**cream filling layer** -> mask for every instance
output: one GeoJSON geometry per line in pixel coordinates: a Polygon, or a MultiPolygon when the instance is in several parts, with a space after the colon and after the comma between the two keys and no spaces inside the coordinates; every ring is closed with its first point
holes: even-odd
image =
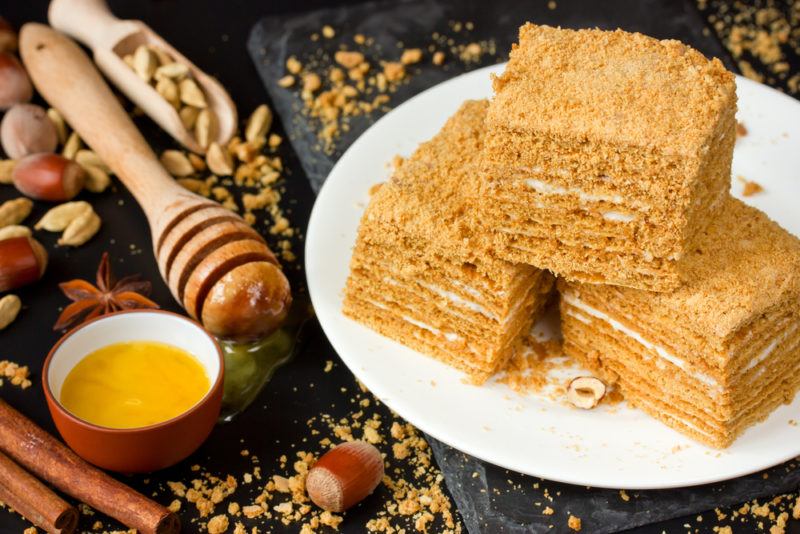
{"type": "Polygon", "coordinates": [[[473,301],[464,298],[456,293],[446,290],[435,285],[419,281],[418,284],[441,296],[450,302],[485,316],[493,320],[499,320],[497,316],[488,310],[483,306],[473,301]]]}
{"type": "MultiPolygon", "coordinates": [[[[401,319],[413,325],[430,332],[437,336],[443,337],[451,342],[460,340],[463,338],[454,332],[444,332],[428,324],[417,320],[407,315],[400,315],[401,319]]],[[[387,312],[394,313],[391,309],[383,303],[369,299],[364,299],[371,304],[387,312]]]]}
{"type": "Polygon", "coordinates": [[[579,188],[567,188],[555,185],[533,178],[528,178],[523,182],[529,187],[535,190],[539,193],[547,195],[575,195],[583,202],[600,202],[602,201],[617,204],[621,204],[625,201],[621,195],[600,195],[587,193],[579,188]]]}
{"type": "MultiPolygon", "coordinates": [[[[660,357],[676,366],[695,379],[707,385],[718,392],[722,390],[721,385],[712,377],[703,372],[689,370],[688,365],[685,361],[675,356],[664,348],[645,339],[641,334],[619,322],[602,312],[588,305],[573,295],[563,294],[562,297],[566,303],[579,309],[589,315],[605,322],[615,330],[634,340],[660,357]]],[[[567,314],[574,315],[571,310],[567,310],[567,314]]],[[[585,317],[583,317],[581,322],[587,322],[585,317]]]]}
{"type": "Polygon", "coordinates": [[[777,347],[781,343],[798,329],[798,325],[796,324],[787,329],[774,339],[759,355],[752,359],[744,370],[747,371],[751,369],[768,358],[777,347]]]}

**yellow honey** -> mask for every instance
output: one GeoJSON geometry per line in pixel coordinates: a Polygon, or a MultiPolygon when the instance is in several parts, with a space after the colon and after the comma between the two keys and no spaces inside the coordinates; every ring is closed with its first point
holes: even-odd
{"type": "Polygon", "coordinates": [[[61,404],[74,415],[90,423],[109,428],[136,428],[163,422],[184,413],[198,402],[210,390],[210,383],[204,368],[194,356],[183,350],[164,343],[145,341],[135,341],[109,345],[87,355],[69,372],[62,386],[60,397],[61,404]]]}

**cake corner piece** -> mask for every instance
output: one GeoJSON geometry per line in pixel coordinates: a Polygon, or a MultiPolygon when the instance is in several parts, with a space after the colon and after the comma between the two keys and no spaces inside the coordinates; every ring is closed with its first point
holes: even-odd
{"type": "Polygon", "coordinates": [[[471,207],[479,182],[479,162],[484,135],[485,101],[467,101],[447,122],[437,135],[423,144],[396,169],[390,180],[375,192],[361,220],[346,287],[343,313],[383,335],[440,360],[463,371],[472,383],[482,383],[503,366],[513,354],[545,300],[552,284],[550,275],[527,265],[513,264],[495,257],[478,227],[471,207]]]}
{"type": "Polygon", "coordinates": [[[694,279],[672,293],[657,294],[633,289],[560,281],[562,325],[566,351],[608,381],[617,382],[628,401],[671,427],[713,447],[726,448],[749,427],[769,416],[778,406],[794,398],[800,385],[800,241],[757,210],[729,197],[719,220],[711,224],[687,262],[694,279]]]}

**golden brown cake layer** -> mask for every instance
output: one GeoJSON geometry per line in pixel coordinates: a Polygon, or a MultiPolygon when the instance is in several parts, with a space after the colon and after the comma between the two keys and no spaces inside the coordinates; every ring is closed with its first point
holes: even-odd
{"type": "Polygon", "coordinates": [[[751,425],[766,418],[780,404],[791,401],[800,386],[800,242],[756,209],[729,197],[719,220],[712,222],[688,260],[693,279],[672,293],[656,293],[619,287],[560,281],[562,327],[565,351],[608,381],[617,382],[628,401],[674,428],[710,446],[726,447],[751,425]]]}
{"type": "Polygon", "coordinates": [[[489,239],[477,226],[472,202],[480,179],[479,160],[483,144],[483,122],[488,104],[484,101],[470,101],[465,103],[432,140],[422,144],[412,156],[398,167],[390,181],[375,191],[362,219],[346,285],[343,311],[348,316],[399,342],[440,359],[466,372],[474,382],[482,382],[503,366],[514,353],[546,299],[552,285],[552,276],[529,265],[511,263],[496,257],[488,247],[489,239]]]}
{"type": "Polygon", "coordinates": [[[500,256],[511,261],[528,263],[576,281],[619,285],[655,291],[671,291],[681,283],[683,256],[709,221],[715,219],[730,185],[730,170],[735,132],[736,95],[733,76],[717,60],[707,61],[701,54],[675,41],[660,41],[638,34],[592,30],[572,31],[528,24],[520,29],[520,43],[513,49],[505,72],[494,80],[495,95],[489,107],[483,165],[485,173],[478,204],[485,227],[494,231],[494,244],[500,256]]]}

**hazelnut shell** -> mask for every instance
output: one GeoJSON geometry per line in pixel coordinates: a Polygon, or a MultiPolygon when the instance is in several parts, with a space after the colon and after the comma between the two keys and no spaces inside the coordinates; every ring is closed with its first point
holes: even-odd
{"type": "Polygon", "coordinates": [[[12,159],[19,159],[30,154],[55,151],[58,141],[57,129],[43,108],[34,104],[23,103],[15,105],[5,114],[0,125],[0,142],[7,156],[12,159]]]}
{"type": "Polygon", "coordinates": [[[383,457],[378,449],[364,441],[354,441],[341,444],[330,450],[319,459],[309,472],[306,479],[306,488],[309,496],[314,503],[321,508],[333,512],[341,512],[355,505],[373,492],[382,480],[384,473],[383,457]]]}
{"type": "Polygon", "coordinates": [[[54,202],[61,202],[70,200],[76,196],[83,188],[85,177],[85,171],[80,165],[57,154],[45,153],[40,153],[27,156],[18,161],[12,173],[12,180],[17,189],[25,195],[33,199],[54,202]]]}
{"type": "Polygon", "coordinates": [[[30,80],[24,68],[18,60],[11,54],[7,52],[0,52],[0,110],[5,110],[19,103],[27,102],[32,98],[33,92],[33,88],[30,80]]]}

